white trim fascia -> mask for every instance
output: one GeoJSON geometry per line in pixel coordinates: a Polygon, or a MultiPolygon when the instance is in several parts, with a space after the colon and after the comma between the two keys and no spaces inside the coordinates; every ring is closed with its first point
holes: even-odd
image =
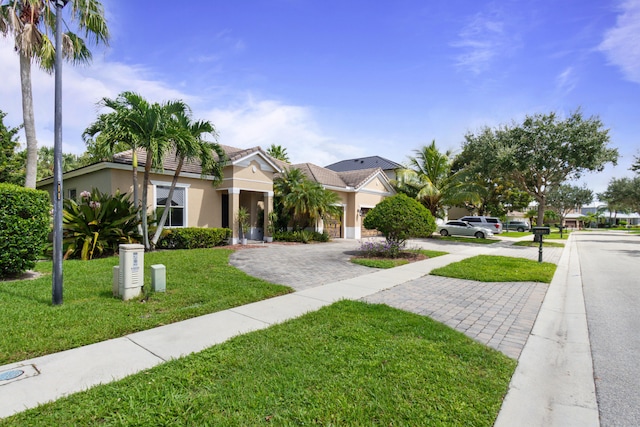
{"type": "MultiPolygon", "coordinates": [[[[275,172],[282,172],[282,170],[273,162],[260,151],[254,151],[238,159],[231,162],[230,164],[234,166],[241,166],[245,167],[249,165],[251,161],[251,157],[255,157],[257,156],[261,157],[264,162],[268,165],[273,168],[275,172]]],[[[262,163],[258,162],[261,166],[262,171],[262,163]]]]}
{"type": "MultiPolygon", "coordinates": [[[[172,182],[159,181],[155,180],[150,180],[151,184],[155,186],[171,187],[172,183],[172,182]]],[[[192,185],[190,184],[177,182],[175,187],[178,188],[188,188],[192,185]]]]}
{"type": "Polygon", "coordinates": [[[359,189],[365,186],[371,182],[377,177],[380,177],[381,181],[382,181],[383,185],[389,193],[395,194],[395,191],[391,185],[388,178],[384,172],[382,171],[378,171],[372,176],[367,180],[360,185],[360,186],[356,188],[359,189]]]}
{"type": "Polygon", "coordinates": [[[363,189],[357,192],[361,194],[366,194],[379,195],[391,197],[391,196],[395,195],[395,192],[385,192],[379,191],[381,192],[376,191],[363,189]]]}

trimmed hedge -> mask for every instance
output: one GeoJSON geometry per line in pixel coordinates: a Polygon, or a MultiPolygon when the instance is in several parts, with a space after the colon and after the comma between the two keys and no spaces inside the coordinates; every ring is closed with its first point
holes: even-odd
{"type": "Polygon", "coordinates": [[[302,230],[298,230],[296,231],[278,231],[274,232],[273,237],[274,241],[296,242],[307,243],[310,241],[327,242],[331,239],[326,231],[322,233],[316,231],[302,230]]]}
{"type": "Polygon", "coordinates": [[[31,189],[11,184],[0,184],[0,277],[13,277],[19,275],[35,266],[35,262],[42,253],[47,243],[47,239],[51,226],[51,206],[48,194],[44,191],[31,189]]]}
{"type": "Polygon", "coordinates": [[[166,229],[163,233],[162,237],[158,240],[157,248],[162,249],[185,249],[210,248],[226,244],[232,233],[231,229],[225,228],[206,228],[188,227],[186,228],[180,228],[166,229]]]}

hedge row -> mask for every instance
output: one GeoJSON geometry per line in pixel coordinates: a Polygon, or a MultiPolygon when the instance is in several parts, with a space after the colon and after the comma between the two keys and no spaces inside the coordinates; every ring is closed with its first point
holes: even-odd
{"type": "Polygon", "coordinates": [[[225,228],[204,228],[189,227],[185,228],[177,228],[165,230],[162,236],[158,241],[157,248],[164,249],[186,249],[209,248],[226,244],[232,233],[231,229],[225,228]]]}
{"type": "Polygon", "coordinates": [[[51,222],[49,195],[45,192],[10,184],[0,184],[0,278],[16,276],[34,267],[36,261],[41,254],[47,242],[47,237],[50,230],[51,222]]]}
{"type": "Polygon", "coordinates": [[[273,240],[277,241],[296,242],[307,243],[310,241],[326,242],[330,240],[329,235],[325,232],[322,233],[314,231],[304,230],[299,230],[297,231],[276,231],[273,236],[273,240]]]}

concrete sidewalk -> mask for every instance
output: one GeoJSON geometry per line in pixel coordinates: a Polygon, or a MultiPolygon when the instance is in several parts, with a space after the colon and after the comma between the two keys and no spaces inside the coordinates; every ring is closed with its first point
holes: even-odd
{"type": "MultiPolygon", "coordinates": [[[[507,255],[507,244],[502,243],[489,247],[467,246],[455,253],[305,289],[286,295],[132,334],[119,338],[0,367],[0,417],[4,417],[75,392],[119,379],[169,360],[193,353],[223,342],[234,336],[256,330],[300,316],[342,299],[366,299],[385,290],[421,279],[433,269],[482,253],[507,255]],[[2,381],[6,373],[25,371],[19,378],[2,381]]],[[[584,312],[578,266],[573,265],[578,259],[570,239],[536,321],[533,333],[524,347],[503,408],[496,425],[597,425],[598,415],[596,406],[594,417],[595,397],[588,340],[585,347],[586,319],[584,325],[580,322],[580,306],[584,312]],[[569,388],[562,385],[567,379],[571,379],[569,388]],[[577,392],[583,397],[575,399],[577,392]]],[[[536,252],[526,251],[526,257],[534,257],[536,252]]]]}

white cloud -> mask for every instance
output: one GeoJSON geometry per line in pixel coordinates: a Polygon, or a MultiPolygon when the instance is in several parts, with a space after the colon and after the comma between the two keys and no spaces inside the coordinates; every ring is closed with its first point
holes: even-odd
{"type": "Polygon", "coordinates": [[[577,80],[574,69],[573,67],[568,67],[560,73],[556,78],[556,85],[558,90],[565,94],[566,94],[574,90],[576,86],[576,80],[577,80]]]}
{"type": "Polygon", "coordinates": [[[504,22],[495,16],[488,16],[482,13],[476,13],[459,33],[459,40],[451,44],[453,47],[462,49],[462,53],[456,56],[456,65],[460,68],[469,70],[475,74],[479,74],[487,70],[490,66],[492,60],[497,56],[505,51],[508,41],[506,35],[504,22]]]}
{"type": "Polygon", "coordinates": [[[280,145],[286,148],[292,163],[310,162],[322,166],[347,158],[362,155],[362,150],[353,146],[344,144],[322,133],[310,109],[302,106],[288,105],[278,101],[268,100],[256,100],[249,96],[245,100],[239,104],[225,109],[215,109],[205,114],[206,118],[214,123],[219,133],[219,140],[221,144],[245,148],[260,146],[266,149],[272,144],[280,145]]]}
{"type": "Polygon", "coordinates": [[[621,12],[616,21],[616,25],[605,33],[604,39],[598,48],[606,55],[610,63],[619,67],[622,71],[626,79],[635,82],[640,83],[640,0],[626,0],[621,5],[621,12]]]}
{"type": "MultiPolygon", "coordinates": [[[[212,105],[220,105],[220,99],[209,99],[181,92],[154,78],[152,71],[140,66],[109,62],[100,58],[87,67],[75,67],[65,64],[63,71],[63,152],[81,154],[86,148],[81,136],[85,128],[95,120],[99,111],[97,102],[104,97],[112,98],[126,90],[138,92],[150,101],[158,102],[176,99],[182,99],[194,109],[194,118],[211,120],[216,126],[220,134],[220,143],[244,148],[259,145],[266,149],[271,143],[285,146],[293,163],[311,162],[322,166],[345,158],[361,156],[363,150],[353,145],[346,145],[321,131],[312,110],[306,107],[286,104],[275,100],[256,99],[245,94],[226,93],[225,97],[242,100],[225,108],[213,108],[212,105]]],[[[9,43],[0,39],[0,75],[4,76],[0,89],[0,109],[8,114],[4,122],[13,128],[22,122],[21,98],[18,58],[9,43]]],[[[54,146],[54,77],[33,66],[32,71],[34,106],[39,146],[54,146]]],[[[24,134],[20,134],[20,141],[25,144],[24,134]]]]}

